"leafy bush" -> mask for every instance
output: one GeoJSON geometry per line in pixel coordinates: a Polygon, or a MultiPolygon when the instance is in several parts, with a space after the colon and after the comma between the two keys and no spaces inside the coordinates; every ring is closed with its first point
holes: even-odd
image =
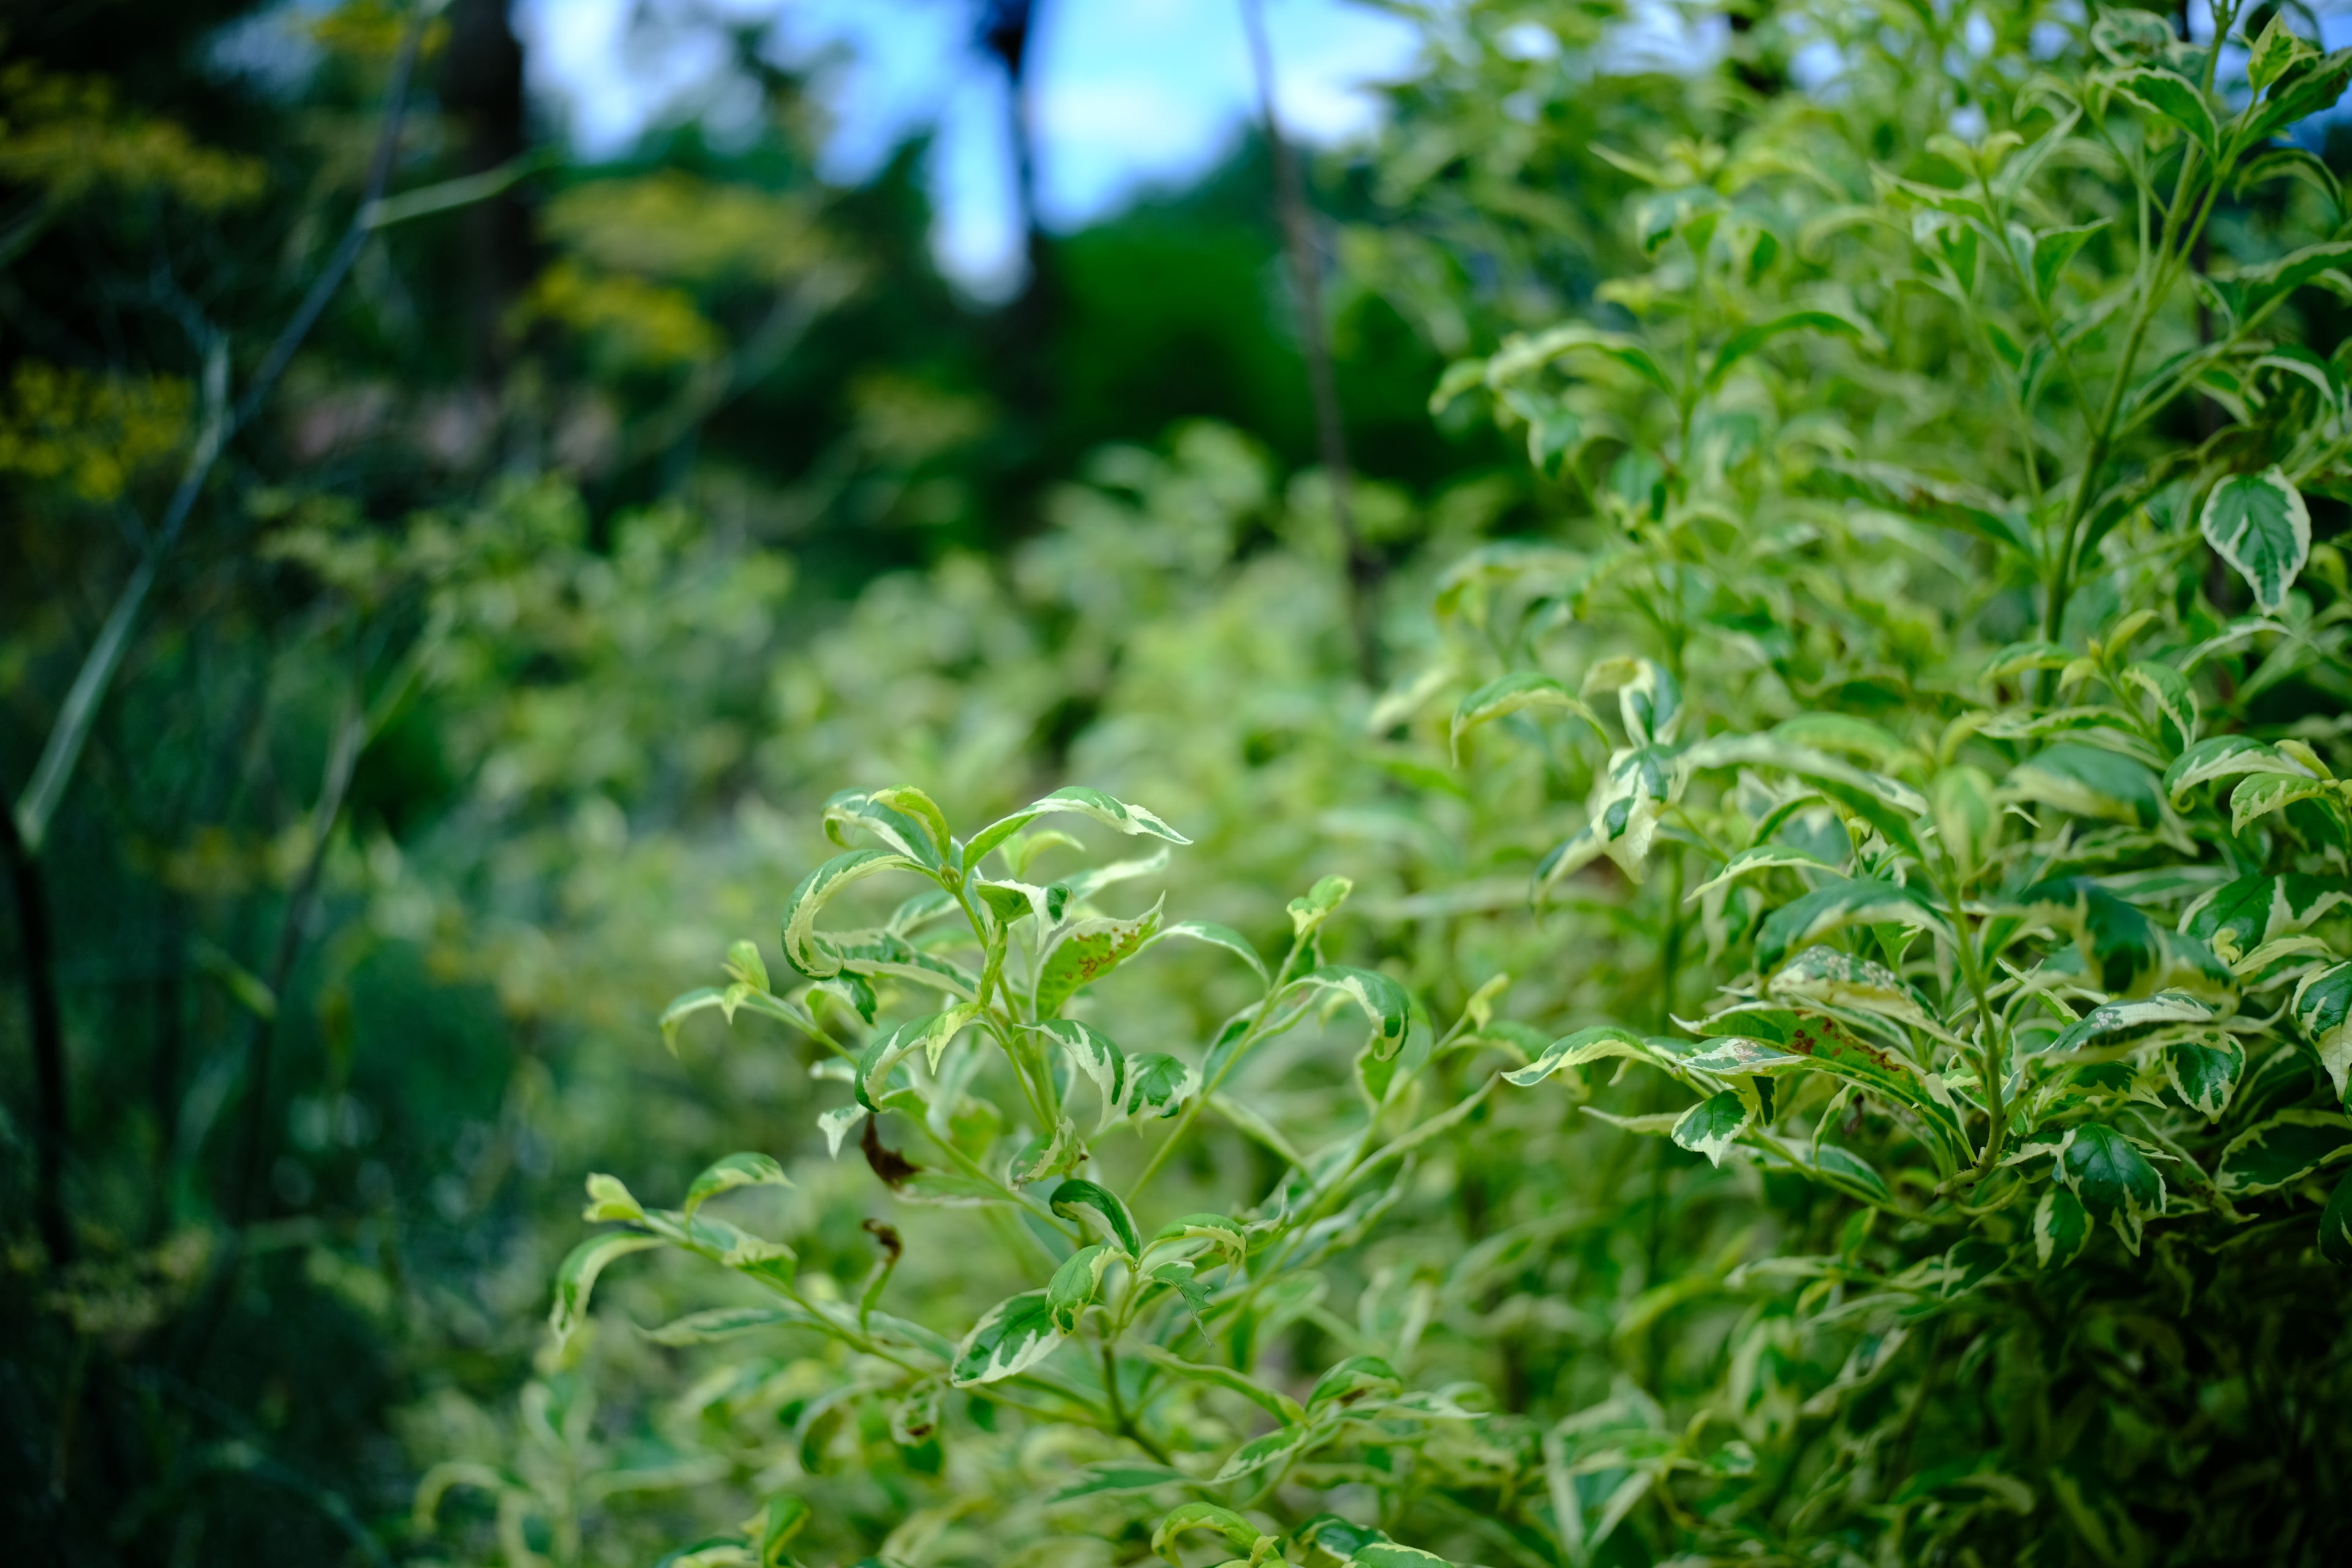
{"type": "MultiPolygon", "coordinates": [[[[1253,794],[1255,689],[1199,637],[1154,668],[1173,682],[1189,658],[1223,680],[1185,731],[1101,752],[1118,795],[1064,788],[968,834],[911,784],[835,795],[823,820],[841,848],[783,900],[781,944],[735,943],[725,982],[670,1009],[783,1023],[823,1082],[824,1155],[730,1154],[654,1209],[609,1174],[590,1179],[592,1234],[561,1268],[550,1349],[512,1466],[453,1461],[428,1483],[495,1491],[509,1559],[591,1552],[602,1499],[631,1487],[715,1482],[677,1563],[1507,1562],[2324,1563],[2345,1547],[2343,1263],[2352,1258],[2351,1151],[2343,560],[2313,536],[2352,477],[2344,355],[2318,353],[2351,250],[2326,165],[2278,136],[2352,80],[2352,53],[2322,56],[2270,16],[2238,53],[2182,44],[2151,14],[1780,6],[1684,99],[1624,117],[1634,143],[1591,150],[1641,189],[1588,309],[1450,370],[1436,404],[1481,398],[1526,440],[1558,527],[1465,554],[1389,626],[1421,662],[1310,774],[1384,831],[1344,848],[1315,800],[1253,794]],[[591,1289],[614,1259],[662,1247],[719,1268],[612,1276],[630,1303],[693,1305],[650,1337],[683,1351],[688,1392],[634,1417],[651,1450],[622,1462],[589,1390],[665,1376],[662,1352],[588,1332],[591,1289]],[[1187,814],[1151,785],[1155,767],[1218,826],[1207,871],[1182,872],[1187,814]],[[1801,94],[1779,86],[1826,51],[1836,73],[1801,94]],[[1129,886],[1178,869],[1174,905],[1129,886]]],[[[1400,112],[1400,141],[1438,137],[1477,95],[1431,90],[1400,112]]],[[[1148,687],[1097,721],[1097,739],[1166,705],[1148,687]]],[[[1454,50],[1454,72],[1518,70],[1527,52],[1454,50]]],[[[1489,41],[1526,8],[1469,6],[1460,25],[1489,41]]]]}

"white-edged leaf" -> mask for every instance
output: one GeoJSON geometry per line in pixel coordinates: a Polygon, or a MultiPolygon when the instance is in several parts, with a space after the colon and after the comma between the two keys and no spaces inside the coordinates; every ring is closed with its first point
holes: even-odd
{"type": "Polygon", "coordinates": [[[1402,986],[1385,974],[1345,965],[1324,965],[1286,986],[1285,995],[1303,990],[1326,992],[1347,998],[1362,1013],[1371,1027],[1368,1044],[1378,1059],[1392,1057],[1403,1041],[1410,1023],[1410,999],[1402,986]]]}
{"type": "Polygon", "coordinates": [[[967,866],[977,866],[982,858],[1039,816],[1059,814],[1084,816],[1129,836],[1148,835],[1181,847],[1192,842],[1147,808],[1118,800],[1098,790],[1074,785],[1056,790],[1023,809],[984,827],[972,837],[964,853],[967,866]]]}
{"type": "Polygon", "coordinates": [[[2145,1222],[2163,1211],[2166,1187],[2161,1176],[2126,1136],[2098,1123],[2086,1123],[2072,1130],[2058,1152],[2056,1177],[2077,1198],[2092,1219],[2110,1222],[2130,1252],[2137,1256],[2145,1222]]]}
{"type": "Polygon", "coordinates": [[[870,877],[895,870],[924,870],[919,863],[908,857],[877,849],[859,849],[834,858],[804,877],[789,898],[780,942],[785,962],[798,973],[819,980],[840,973],[844,964],[830,942],[815,931],[815,921],[826,904],[850,886],[870,877]]]}
{"type": "Polygon", "coordinates": [[[2259,474],[2229,476],[2214,487],[2200,515],[2200,529],[2210,544],[2247,582],[2260,612],[2275,615],[2284,605],[2287,593],[2309,558],[2311,541],[2310,517],[2303,497],[2275,464],[2259,474]]]}
{"type": "Polygon", "coordinates": [[[696,1177],[688,1189],[681,1210],[689,1220],[703,1202],[717,1194],[740,1187],[757,1185],[790,1186],[793,1185],[777,1161],[765,1153],[747,1152],[730,1154],[712,1163],[696,1177]]]}
{"type": "Polygon", "coordinates": [[[1036,1289],[1015,1295],[989,1309],[959,1345],[950,1369],[950,1381],[958,1387],[981,1386],[1019,1374],[1046,1359],[1062,1344],[1065,1337],[1055,1331],[1047,1290],[1036,1289]]]}
{"type": "Polygon", "coordinates": [[[1214,922],[1197,920],[1187,920],[1171,923],[1160,930],[1157,940],[1178,938],[1201,942],[1223,949],[1241,958],[1258,977],[1262,984],[1269,982],[1270,976],[1263,959],[1249,940],[1232,928],[1214,922]]]}
{"type": "Polygon", "coordinates": [[[2312,1044],[2333,1085],[2339,1103],[2352,1110],[2352,963],[2336,964],[2305,977],[2294,991],[2291,1010],[2299,1027],[2312,1044]]]}
{"type": "Polygon", "coordinates": [[[1150,909],[1132,919],[1100,917],[1069,921],[1055,930],[1039,963],[1034,1002],[1039,1018],[1052,1017],[1078,991],[1105,975],[1139,950],[1158,932],[1162,903],[1156,901],[1150,909]]]}
{"type": "Polygon", "coordinates": [[[2233,1197],[2258,1194],[2277,1190],[2352,1155],[2352,1121],[2340,1112],[2300,1110],[2283,1111],[2239,1135],[2225,1147],[2215,1169],[2215,1184],[2223,1194],[2233,1197]]]}
{"type": "Polygon", "coordinates": [[[663,1245],[659,1238],[636,1232],[619,1231],[593,1236],[574,1247],[559,1268],[548,1324],[558,1344],[566,1343],[586,1316],[594,1284],[601,1272],[616,1258],[663,1245]]]}
{"type": "Polygon", "coordinates": [[[1726,1089],[1690,1108],[1675,1122],[1671,1131],[1672,1142],[1684,1148],[1705,1155],[1719,1168],[1727,1151],[1750,1121],[1750,1111],[1739,1094],[1726,1089]]]}
{"type": "Polygon", "coordinates": [[[1568,712],[1585,721],[1606,739],[1606,732],[1591,707],[1555,679],[1537,672],[1521,672],[1507,675],[1480,688],[1465,698],[1453,714],[1449,739],[1454,758],[1460,762],[1460,741],[1469,731],[1513,713],[1534,709],[1548,709],[1568,712]]]}

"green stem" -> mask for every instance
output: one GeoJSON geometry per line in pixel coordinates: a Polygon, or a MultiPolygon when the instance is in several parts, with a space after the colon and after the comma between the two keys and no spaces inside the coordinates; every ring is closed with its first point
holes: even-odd
{"type": "Polygon", "coordinates": [[[1117,1432],[1136,1444],[1158,1462],[1167,1465],[1170,1457],[1162,1447],[1139,1430],[1125,1405],[1120,1390],[1118,1360],[1111,1341],[1108,1337],[1101,1343],[1102,1372],[1108,1406],[1117,1432]]]}
{"type": "Polygon", "coordinates": [[[2074,561],[2081,527],[2097,493],[2098,479],[2106,464],[2137,357],[2159,305],[2177,279],[2177,269],[2204,226],[2219,189],[2219,178],[2209,183],[2194,218],[2184,226],[2179,216],[2189,204],[2200,151],[2194,142],[2187,144],[2147,286],[2137,303],[2105,406],[2094,429],[2083,473],[2069,508],[2046,595],[2043,630],[2045,640],[2057,641],[2072,591],[2074,561]]]}

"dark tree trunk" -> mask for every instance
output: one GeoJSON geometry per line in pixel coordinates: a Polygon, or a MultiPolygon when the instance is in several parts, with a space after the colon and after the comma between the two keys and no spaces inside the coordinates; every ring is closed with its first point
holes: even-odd
{"type": "Polygon", "coordinates": [[[1013,153],[1015,186],[1024,227],[1026,275],[1021,292],[1002,314],[1008,390],[1016,411],[1035,421],[1050,415],[1052,386],[1048,352],[1059,307],[1054,258],[1039,212],[1034,113],[1027,70],[1037,16],[1036,0],[984,0],[979,33],[981,43],[996,58],[1006,74],[1009,141],[1013,153]]]}
{"type": "MultiPolygon", "coordinates": [[[[438,88],[439,100],[458,135],[460,174],[485,174],[522,157],[530,147],[522,47],[512,28],[508,0],[454,0],[438,88]]],[[[509,308],[535,270],[535,244],[529,208],[513,188],[467,207],[461,216],[465,268],[469,371],[476,382],[487,384],[499,381],[508,359],[503,323],[509,308]]]]}

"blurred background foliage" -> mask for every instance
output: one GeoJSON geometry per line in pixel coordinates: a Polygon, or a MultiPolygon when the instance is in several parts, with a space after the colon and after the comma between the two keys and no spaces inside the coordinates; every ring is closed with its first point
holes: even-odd
{"type": "MultiPolygon", "coordinates": [[[[656,126],[622,157],[579,163],[525,99],[520,47],[499,0],[454,0],[418,28],[382,210],[361,212],[415,10],[381,0],[277,11],[310,64],[293,73],[233,69],[216,44],[254,5],[136,2],[11,7],[0,74],[0,780],[22,796],[121,586],[152,552],[161,569],[44,836],[18,861],[45,931],[8,921],[11,1003],[0,1026],[8,1252],[0,1286],[4,1533],[43,1561],[320,1563],[401,1554],[416,1476],[528,1378],[551,1268],[572,1238],[578,1171],[608,1167],[666,1182],[722,1147],[805,1145],[807,1084],[789,1054],[660,1053],[651,1018],[726,937],[759,928],[818,843],[811,806],[847,779],[921,777],[951,811],[992,813],[1066,778],[1131,779],[1213,851],[1222,916],[1268,931],[1297,877],[1341,862],[1401,898],[1446,841],[1351,744],[1370,698],[1350,678],[1336,533],[1283,274],[1265,143],[1254,136],[1207,177],[1071,234],[1046,236],[1026,294],[994,310],[963,301],[934,268],[919,142],[852,189],[814,173],[821,107],[740,34],[731,62],[761,93],[758,134],[716,144],[692,119],[656,126]],[[347,275],[207,478],[167,555],[157,533],[193,451],[261,377],[350,225],[372,217],[347,275]],[[46,1122],[28,968],[42,962],[58,1001],[62,1247],[36,1224],[46,1122]]],[[[1559,144],[1485,145],[1478,68],[1496,63],[1499,15],[1463,36],[1478,51],[1400,97],[1397,134],[1475,147],[1467,160],[1328,158],[1311,172],[1339,255],[1328,301],[1364,523],[1405,605],[1413,572],[1539,504],[1506,444],[1478,422],[1433,423],[1424,401],[1444,362],[1536,318],[1600,269],[1589,197],[1561,195],[1559,144]],[[1474,237],[1501,264],[1474,281],[1460,247],[1474,237]]]]}
{"type": "MultiPolygon", "coordinates": [[[[875,1257],[854,1215],[889,1209],[861,1163],[825,1161],[802,1046],[698,1020],[667,1055],[652,1020],[825,852],[815,806],[838,787],[917,781],[965,824],[1075,780],[1145,802],[1197,842],[1163,873],[1171,905],[1279,947],[1283,901],[1327,872],[1354,879],[1349,961],[1385,963],[1445,1017],[1505,968],[1517,1017],[1656,1017],[1647,931],[1607,890],[1577,900],[1580,965],[1522,914],[1545,812],[1587,782],[1534,763],[1473,789],[1447,770],[1432,699],[1469,665],[1431,609],[1477,600],[1482,544],[1549,540],[1592,500],[1536,468],[1467,401],[1430,412],[1442,368],[1591,302],[1599,282],[1648,268],[1622,215],[1639,184],[1593,146],[1653,144],[1731,101],[1751,109],[1787,90],[1790,42],[1736,7],[1725,70],[1699,79],[1608,60],[1612,0],[1431,0],[1427,54],[1370,142],[1309,161],[1365,574],[1358,574],[1318,448],[1263,137],[1201,180],[1072,233],[1035,235],[1024,292],[994,309],[963,300],[932,266],[919,142],[848,189],[814,172],[822,105],[740,35],[730,63],[761,95],[757,134],[718,142],[691,119],[656,127],[622,157],[583,163],[540,122],[502,0],[288,7],[314,63],[287,78],[225,68],[213,42],[255,9],[240,0],[73,0],[9,10],[0,96],[0,783],[25,793],[121,588],[151,559],[156,583],[45,833],[13,848],[12,1004],[0,1017],[0,1529],[30,1563],[650,1562],[725,1513],[688,1484],[721,1479],[728,1391],[688,1387],[689,1357],[611,1334],[564,1363],[541,1355],[549,1279],[577,1236],[581,1172],[667,1194],[730,1149],[772,1150],[802,1181],[803,1269],[855,1289],[875,1257]],[[350,271],[198,488],[184,534],[158,550],[173,489],[269,363],[350,231],[350,271]],[[64,1080],[43,1086],[34,966],[53,976],[64,1080]],[[1366,684],[1350,637],[1350,592],[1370,595],[1384,667],[1366,684]],[[63,1231],[43,1235],[44,1140],[60,1157],[63,1231]],[[404,100],[383,198],[364,201],[394,96],[404,100]],[[418,1479],[437,1462],[451,1490],[412,1523],[418,1479]]],[[[1454,1358],[1512,1405],[1651,1415],[1618,1375],[1663,1389],[1720,1347],[1732,1311],[1652,1289],[1682,1267],[1717,1279],[1754,1219],[1661,1144],[1614,1135],[1580,1145],[1590,1184],[1537,1229],[1576,1243],[1491,1298],[1447,1304],[1454,1358]]],[[[1145,976],[1133,1050],[1203,1036],[1241,999],[1210,962],[1171,958],[1145,976]]],[[[1494,1233],[1499,1167],[1465,1166],[1421,1246],[1461,1249],[1494,1233]]],[[[1366,1261],[1360,1313],[1437,1313],[1430,1274],[1404,1255],[1366,1261]]],[[[1568,1162],[1559,1113],[1529,1102],[1495,1145],[1522,1169],[1568,1162]]],[[[914,1225],[905,1292],[955,1288],[954,1215],[914,1225]]],[[[607,1306],[647,1323],[696,1299],[679,1270],[613,1282],[607,1306]]],[[[881,1479],[840,1504],[861,1530],[904,1506],[881,1479]]],[[[810,1467],[839,1436],[793,1407],[810,1467]]]]}

